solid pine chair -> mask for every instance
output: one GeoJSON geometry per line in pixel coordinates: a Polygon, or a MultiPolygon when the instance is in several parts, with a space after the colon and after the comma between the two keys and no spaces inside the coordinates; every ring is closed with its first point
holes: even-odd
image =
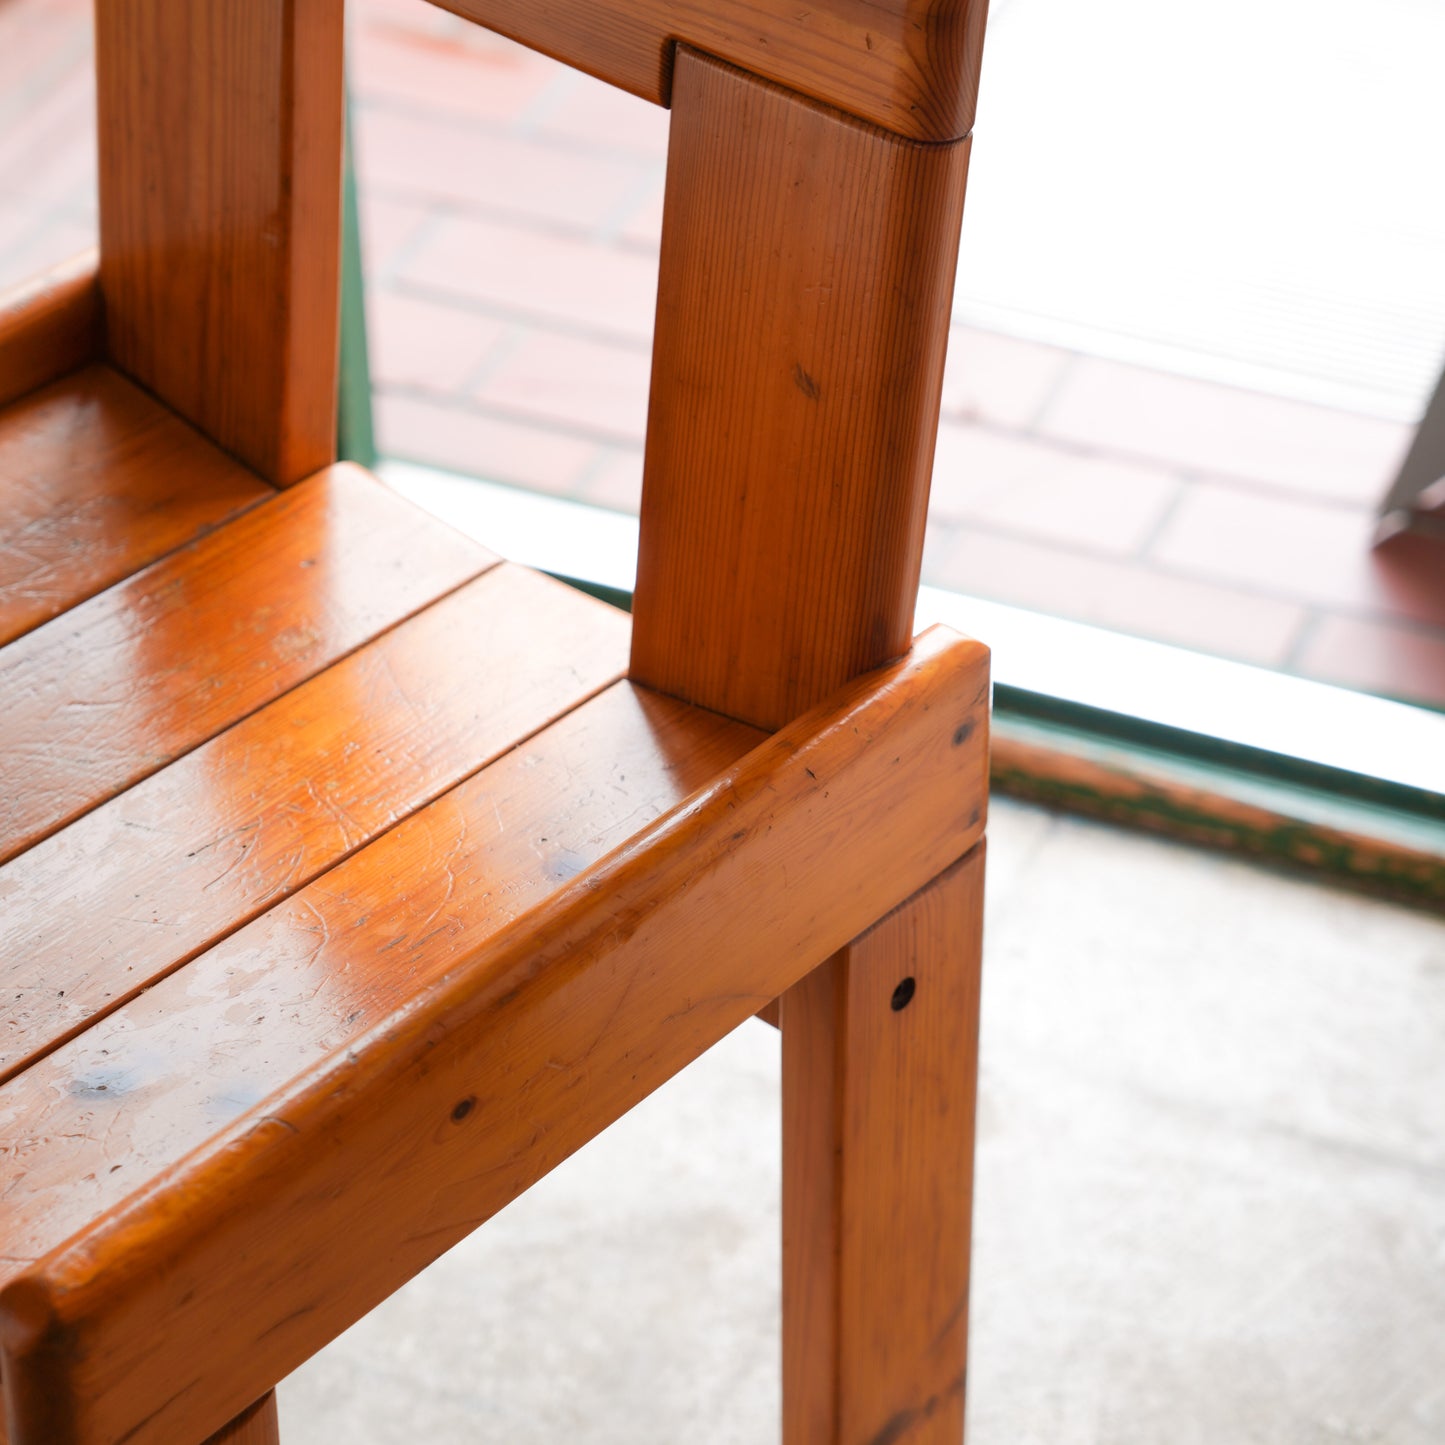
{"type": "Polygon", "coordinates": [[[451,8],[673,108],[635,617],[488,555],[334,456],[342,38],[341,0],[97,0],[101,254],[11,299],[0,321],[0,940],[0,1363],[9,1445],[188,1445],[275,1440],[274,1383],[719,1038],[776,999],[784,1036],[784,1436],[789,1445],[957,1441],[963,1416],[988,687],[985,649],[939,629],[910,642],[983,14],[983,0],[558,0],[455,0],[451,8]]]}

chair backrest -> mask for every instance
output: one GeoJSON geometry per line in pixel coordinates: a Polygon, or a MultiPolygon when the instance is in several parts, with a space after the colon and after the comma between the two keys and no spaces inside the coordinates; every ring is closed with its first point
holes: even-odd
{"type": "Polygon", "coordinates": [[[988,0],[818,0],[805,6],[772,0],[557,0],[542,6],[531,0],[435,0],[440,6],[660,105],[673,105],[674,57],[678,46],[699,51],[909,139],[937,142],[961,138],[972,128],[988,0]]]}
{"type": "MultiPolygon", "coordinates": [[[[446,7],[673,109],[644,479],[632,667],[635,679],[763,727],[779,727],[851,676],[904,652],[911,634],[986,0],[816,0],[806,8],[771,0],[452,0],[446,7]]],[[[116,363],[268,479],[288,486],[334,458],[342,127],[342,0],[97,0],[101,271],[109,351],[116,363]]]]}

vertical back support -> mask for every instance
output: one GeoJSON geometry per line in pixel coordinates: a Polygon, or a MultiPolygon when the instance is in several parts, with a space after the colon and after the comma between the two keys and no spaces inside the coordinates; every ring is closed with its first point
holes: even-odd
{"type": "Polygon", "coordinates": [[[680,46],[675,71],[632,655],[633,679],[762,727],[776,729],[855,675],[906,651],[911,639],[969,142],[912,143],[680,46]]]}
{"type": "Polygon", "coordinates": [[[96,0],[96,53],[99,124],[101,271],[109,353],[117,364],[223,446],[277,485],[293,483],[335,459],[342,136],[342,0],[96,0]]]}

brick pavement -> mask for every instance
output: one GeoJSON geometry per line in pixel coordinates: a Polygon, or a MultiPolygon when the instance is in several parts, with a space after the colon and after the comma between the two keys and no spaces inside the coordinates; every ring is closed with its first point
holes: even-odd
{"type": "MultiPolygon", "coordinates": [[[[1392,422],[1147,370],[958,324],[952,332],[925,567],[928,582],[1257,664],[1445,707],[1445,547],[1407,538],[1372,552],[1371,517],[1409,433],[1392,422]]],[[[626,511],[637,509],[667,130],[667,114],[411,0],[351,0],[350,58],[379,443],[388,453],[626,511]]],[[[85,0],[11,0],[0,4],[0,279],[10,281],[94,235],[92,113],[85,0]]]]}

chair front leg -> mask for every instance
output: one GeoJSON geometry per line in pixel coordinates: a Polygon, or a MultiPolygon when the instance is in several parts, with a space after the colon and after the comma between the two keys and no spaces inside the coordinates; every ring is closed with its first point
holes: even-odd
{"type": "Polygon", "coordinates": [[[962,1438],[965,1394],[984,848],[982,842],[945,873],[783,995],[783,1445],[957,1445],[962,1438]]]}
{"type": "Polygon", "coordinates": [[[203,1445],[279,1445],[280,1438],[275,1391],[271,1390],[212,1436],[203,1445]]]}

